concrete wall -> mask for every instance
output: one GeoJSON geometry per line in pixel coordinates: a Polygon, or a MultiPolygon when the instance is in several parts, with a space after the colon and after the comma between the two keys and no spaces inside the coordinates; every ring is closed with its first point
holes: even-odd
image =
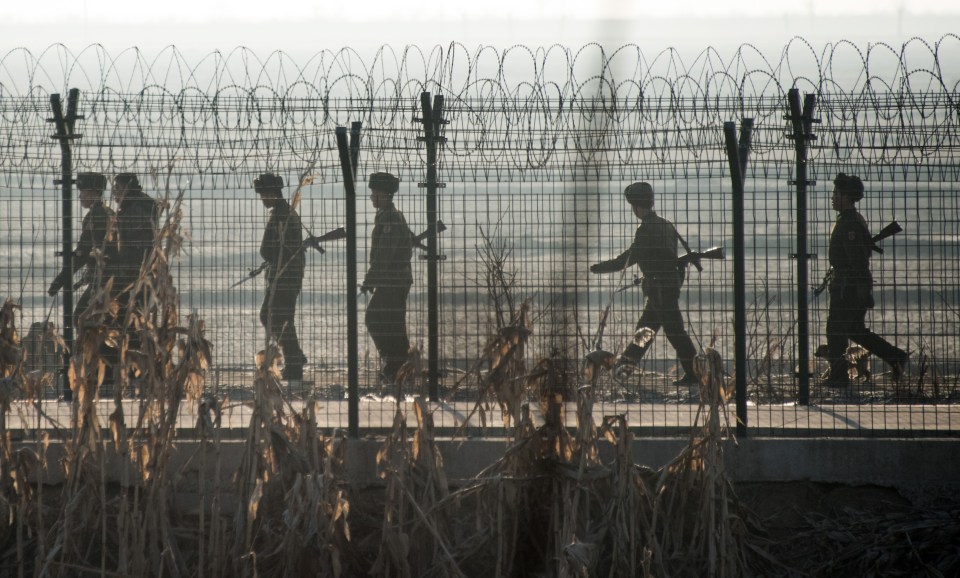
{"type": "MultiPolygon", "coordinates": [[[[960,439],[818,438],[791,439],[777,438],[747,438],[736,443],[728,441],[724,448],[725,462],[731,479],[738,482],[768,482],[809,481],[855,485],[870,484],[902,488],[960,484],[960,439]]],[[[198,479],[202,476],[212,479],[219,468],[225,481],[239,466],[245,445],[242,441],[222,441],[219,456],[210,446],[203,451],[197,442],[181,441],[176,444],[170,466],[190,478],[198,479]]],[[[507,446],[503,440],[439,440],[447,476],[452,485],[473,478],[502,457],[507,446]]],[[[355,484],[377,484],[376,455],[382,444],[379,440],[347,440],[347,477],[355,484]]],[[[632,446],[635,463],[657,468],[667,463],[685,447],[687,438],[637,439],[632,446]]],[[[63,481],[62,467],[58,467],[64,457],[63,444],[52,443],[47,450],[47,470],[33,474],[47,483],[57,484],[63,481]]],[[[119,457],[109,445],[104,448],[108,462],[108,479],[135,483],[136,476],[127,459],[119,457]]],[[[612,459],[614,448],[606,442],[600,442],[601,457],[605,462],[612,459]]],[[[15,449],[36,449],[35,445],[28,442],[15,443],[15,449]]]]}

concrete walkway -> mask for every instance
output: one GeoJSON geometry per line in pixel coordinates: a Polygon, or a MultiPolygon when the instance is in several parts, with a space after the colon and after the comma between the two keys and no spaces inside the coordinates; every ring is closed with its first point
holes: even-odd
{"type": "MultiPolygon", "coordinates": [[[[960,436],[960,405],[886,404],[851,404],[837,403],[803,406],[789,404],[748,406],[748,433],[753,436],[825,435],[830,436],[960,436]]],[[[605,403],[595,405],[592,413],[595,424],[600,425],[605,416],[625,415],[629,425],[643,435],[685,435],[698,419],[699,404],[690,403],[605,403]]],[[[435,425],[440,431],[451,434],[462,428],[465,435],[497,435],[503,431],[504,422],[497,405],[479,407],[473,402],[429,402],[435,425]]],[[[29,435],[30,430],[64,430],[70,428],[71,404],[61,401],[44,399],[39,405],[14,402],[4,424],[7,430],[29,435]]],[[[392,398],[365,396],[359,403],[360,435],[381,433],[392,428],[396,405],[392,398]]],[[[348,428],[348,402],[318,400],[316,406],[317,426],[323,430],[348,428]]],[[[251,400],[226,401],[221,418],[221,428],[239,434],[248,426],[253,413],[251,400]]],[[[183,437],[190,437],[198,419],[197,403],[183,403],[178,411],[177,422],[183,437]]],[[[122,404],[125,424],[133,428],[140,413],[140,401],[126,399],[122,404]]],[[[115,409],[114,401],[97,401],[96,406],[100,425],[106,428],[115,409]]],[[[571,427],[576,427],[576,405],[568,402],[565,406],[564,422],[571,427]]],[[[408,424],[412,426],[416,423],[412,400],[399,404],[408,424]]],[[[303,412],[304,401],[294,400],[283,405],[284,413],[303,412]]],[[[727,407],[731,428],[734,424],[735,410],[732,404],[727,407]]],[[[530,404],[534,420],[543,421],[535,404],[530,404]]]]}

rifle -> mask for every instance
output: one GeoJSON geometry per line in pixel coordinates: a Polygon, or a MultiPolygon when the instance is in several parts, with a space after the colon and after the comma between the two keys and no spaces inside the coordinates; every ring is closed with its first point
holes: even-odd
{"type": "MultiPolygon", "coordinates": [[[[883,254],[883,249],[876,244],[903,231],[902,226],[896,221],[894,221],[884,227],[875,235],[871,237],[872,247],[872,251],[883,254]]],[[[814,290],[809,300],[811,303],[821,295],[828,287],[835,275],[834,269],[831,267],[828,271],[819,285],[814,290]]]]}
{"type": "Polygon", "coordinates": [[[701,259],[721,260],[725,259],[725,253],[723,247],[713,247],[703,251],[692,251],[687,248],[687,253],[678,258],[678,267],[683,267],[689,265],[693,265],[699,271],[703,270],[701,263],[701,259]]]}
{"type": "Polygon", "coordinates": [[[873,242],[872,250],[880,254],[883,254],[883,249],[876,244],[887,238],[895,235],[903,231],[902,226],[896,221],[894,221],[884,227],[875,235],[871,238],[872,244],[873,242]]]}
{"type": "MultiPolygon", "coordinates": [[[[347,238],[346,230],[342,227],[340,227],[318,236],[310,236],[302,242],[301,249],[308,247],[314,248],[321,253],[325,253],[324,249],[319,244],[323,242],[347,238]]],[[[268,264],[265,260],[256,268],[251,270],[242,278],[229,287],[231,288],[238,286],[260,275],[267,268],[268,264]]]]}
{"type": "MultiPolygon", "coordinates": [[[[698,271],[702,271],[701,259],[721,260],[725,259],[725,253],[723,247],[713,247],[704,251],[692,251],[688,249],[688,252],[677,259],[678,268],[681,269],[686,266],[691,264],[696,267],[698,271]]],[[[632,283],[624,286],[616,290],[615,293],[619,293],[641,284],[643,280],[642,277],[636,276],[632,283]]]]}
{"type": "Polygon", "coordinates": [[[348,236],[344,227],[340,227],[318,236],[314,236],[312,235],[303,241],[303,246],[315,249],[321,253],[325,253],[324,249],[320,246],[320,243],[328,241],[343,239],[348,236]]]}

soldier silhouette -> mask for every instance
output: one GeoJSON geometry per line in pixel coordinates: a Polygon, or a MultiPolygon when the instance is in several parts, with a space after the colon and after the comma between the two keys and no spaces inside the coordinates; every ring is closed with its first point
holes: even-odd
{"type": "Polygon", "coordinates": [[[303,380],[303,369],[307,359],[300,345],[295,324],[296,303],[302,289],[305,266],[302,223],[298,214],[283,197],[282,189],[284,185],[282,177],[271,173],[262,173],[254,182],[254,188],[265,208],[271,211],[260,245],[260,255],[267,264],[266,273],[267,288],[260,312],[260,321],[280,346],[284,359],[282,378],[289,381],[303,380]]]}
{"type": "MultiPolygon", "coordinates": [[[[118,235],[116,229],[117,217],[115,212],[105,205],[102,197],[107,184],[107,178],[101,173],[84,172],[77,175],[76,184],[81,205],[87,211],[82,222],[80,238],[74,252],[74,271],[80,273],[81,277],[75,287],[87,286],[74,308],[73,322],[78,332],[78,339],[81,338],[80,316],[86,310],[92,296],[112,275],[118,263],[118,235]],[[95,284],[97,263],[94,250],[100,251],[103,259],[103,269],[101,273],[101,285],[95,284]]],[[[67,272],[64,268],[57,276],[48,288],[48,295],[53,296],[64,287],[74,283],[72,279],[67,278],[67,272]]]]}
{"type": "MultiPolygon", "coordinates": [[[[638,331],[647,327],[655,334],[662,328],[668,340],[675,349],[684,373],[674,384],[679,385],[693,385],[698,383],[693,365],[697,350],[684,328],[684,322],[679,306],[680,289],[684,279],[684,268],[678,263],[678,248],[679,234],[673,224],[656,213],[654,209],[654,191],[647,182],[636,182],[625,188],[624,195],[634,214],[641,222],[637,229],[631,246],[616,258],[592,265],[590,271],[596,274],[620,271],[634,264],[638,265],[643,275],[641,286],[645,300],[644,308],[636,327],[638,331]]],[[[615,371],[619,376],[638,365],[652,344],[653,339],[647,339],[643,346],[632,341],[618,358],[615,371]]]]}
{"type": "Polygon", "coordinates": [[[827,336],[827,352],[830,369],[824,385],[831,387],[848,387],[850,380],[845,353],[850,339],[878,356],[891,366],[893,379],[900,380],[909,358],[907,352],[889,343],[866,327],[865,320],[867,310],[874,307],[872,292],[873,283],[869,263],[873,247],[873,240],[866,222],[855,206],[864,196],[864,187],[860,177],[839,173],[834,181],[832,205],[838,216],[830,237],[828,253],[832,274],[828,287],[829,295],[829,306],[826,330],[827,336]]]}
{"type": "Polygon", "coordinates": [[[414,236],[408,226],[402,213],[394,206],[393,197],[399,187],[399,180],[390,173],[376,172],[369,176],[370,199],[376,213],[371,239],[369,266],[360,291],[373,293],[366,308],[365,323],[382,361],[381,380],[383,384],[395,383],[397,372],[406,360],[410,344],[407,333],[406,322],[407,299],[413,282],[411,264],[414,236]]]}

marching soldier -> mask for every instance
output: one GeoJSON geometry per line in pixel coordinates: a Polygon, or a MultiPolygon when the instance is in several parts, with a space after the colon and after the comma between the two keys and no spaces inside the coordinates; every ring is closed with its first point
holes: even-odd
{"type": "Polygon", "coordinates": [[[406,308],[408,295],[413,281],[410,261],[413,253],[413,235],[407,224],[403,215],[393,204],[393,197],[399,187],[399,180],[390,173],[376,172],[369,176],[370,200],[376,212],[371,242],[369,267],[360,290],[373,293],[366,310],[365,323],[382,360],[381,380],[385,384],[394,383],[398,371],[407,358],[409,346],[406,324],[406,308]]]}
{"type": "MultiPolygon", "coordinates": [[[[103,203],[102,196],[107,184],[107,178],[99,173],[78,173],[76,181],[81,205],[87,212],[83,219],[80,238],[74,253],[75,271],[81,272],[81,278],[76,287],[86,285],[86,289],[76,303],[73,321],[75,327],[80,330],[79,317],[86,309],[94,293],[99,287],[95,286],[97,261],[93,253],[95,249],[101,251],[105,268],[101,273],[102,282],[106,282],[117,264],[118,248],[116,225],[117,218],[115,213],[103,203]]],[[[48,295],[53,296],[62,288],[74,282],[67,277],[67,270],[62,270],[48,288],[48,295]]]]}
{"type": "MultiPolygon", "coordinates": [[[[679,306],[680,289],[684,278],[684,268],[678,264],[678,246],[679,234],[672,223],[658,215],[654,210],[654,195],[652,187],[647,182],[636,182],[625,188],[624,195],[634,214],[641,222],[636,231],[632,245],[617,258],[591,265],[590,271],[595,274],[620,271],[634,264],[638,264],[643,275],[641,287],[645,298],[645,305],[636,329],[648,328],[655,333],[662,327],[669,341],[676,351],[685,375],[673,383],[677,385],[692,385],[697,383],[693,363],[697,350],[684,328],[684,322],[679,306]]],[[[617,368],[621,372],[639,364],[652,343],[652,338],[643,345],[632,343],[624,350],[617,362],[617,368]]]]}
{"type": "Polygon", "coordinates": [[[302,289],[305,266],[302,223],[298,214],[283,197],[282,189],[284,185],[282,177],[272,173],[262,173],[254,182],[254,187],[264,206],[271,211],[260,246],[260,255],[267,264],[266,275],[267,289],[260,313],[260,320],[272,337],[277,340],[284,357],[283,379],[290,381],[303,379],[303,368],[308,360],[300,346],[295,325],[295,313],[297,300],[302,289]]]}
{"type": "Polygon", "coordinates": [[[152,249],[159,226],[160,205],[143,191],[136,174],[130,173],[120,173],[114,176],[112,194],[117,206],[117,226],[119,238],[119,253],[117,261],[115,287],[119,290],[125,290],[138,279],[144,259],[152,249]]]}
{"type": "Polygon", "coordinates": [[[829,387],[847,387],[849,383],[848,367],[844,354],[848,345],[848,340],[852,340],[879,357],[891,366],[894,379],[899,380],[908,361],[908,354],[869,330],[865,325],[866,311],[874,306],[872,291],[873,280],[868,266],[874,244],[866,222],[855,206],[864,197],[864,187],[860,178],[839,173],[835,179],[831,205],[839,215],[830,237],[828,255],[833,274],[828,287],[830,298],[826,331],[828,355],[830,370],[825,384],[829,387]]]}
{"type": "MultiPolygon", "coordinates": [[[[122,332],[126,337],[127,347],[132,350],[140,350],[141,342],[139,331],[126,328],[126,319],[131,296],[125,292],[133,292],[140,275],[144,261],[153,249],[155,239],[159,231],[160,205],[151,197],[143,192],[137,175],[133,173],[118,173],[113,180],[112,195],[117,207],[117,226],[119,251],[114,270],[114,290],[119,294],[117,318],[122,332]]],[[[119,371],[120,359],[119,350],[113,350],[105,353],[105,359],[119,371]]],[[[136,294],[133,301],[141,308],[146,304],[144,294],[136,294]]],[[[119,373],[114,377],[119,381],[119,373]]]]}

